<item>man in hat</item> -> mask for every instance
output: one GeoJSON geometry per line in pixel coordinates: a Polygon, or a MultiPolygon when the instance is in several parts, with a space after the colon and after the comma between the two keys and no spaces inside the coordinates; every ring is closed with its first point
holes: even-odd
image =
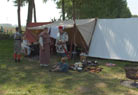
{"type": "Polygon", "coordinates": [[[22,37],[19,31],[19,29],[20,28],[16,27],[16,33],[14,35],[14,58],[15,62],[20,62],[21,54],[21,38],[22,40],[21,36],[22,37]]]}
{"type": "Polygon", "coordinates": [[[61,26],[59,26],[59,30],[60,34],[57,38],[56,41],[56,45],[55,43],[57,53],[62,57],[68,56],[66,55],[67,51],[67,47],[66,43],[68,42],[68,36],[67,32],[63,31],[63,27],[61,26]]]}
{"type": "Polygon", "coordinates": [[[46,27],[43,32],[41,32],[39,36],[40,50],[40,66],[48,66],[50,62],[50,37],[48,33],[48,29],[46,27]]]}

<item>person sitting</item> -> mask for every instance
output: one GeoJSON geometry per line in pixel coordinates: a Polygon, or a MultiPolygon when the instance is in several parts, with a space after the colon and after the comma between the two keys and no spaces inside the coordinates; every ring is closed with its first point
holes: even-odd
{"type": "Polygon", "coordinates": [[[25,56],[29,56],[31,52],[31,48],[29,47],[29,43],[27,39],[26,40],[26,36],[24,36],[23,39],[22,44],[21,42],[22,49],[25,54],[25,56]]]}
{"type": "Polygon", "coordinates": [[[62,57],[61,60],[62,61],[58,63],[54,66],[53,66],[52,70],[49,71],[56,72],[68,72],[69,66],[66,61],[68,59],[66,57],[62,57]]]}
{"type": "Polygon", "coordinates": [[[29,56],[29,57],[33,58],[37,56],[39,56],[39,44],[37,43],[30,43],[32,44],[28,46],[31,48],[31,52],[29,56]]]}

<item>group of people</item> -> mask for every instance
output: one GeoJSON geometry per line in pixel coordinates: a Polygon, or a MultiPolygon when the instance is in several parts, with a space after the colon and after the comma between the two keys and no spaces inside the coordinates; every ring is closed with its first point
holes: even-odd
{"type": "MultiPolygon", "coordinates": [[[[50,63],[50,44],[51,42],[49,33],[48,28],[44,28],[44,30],[40,33],[39,38],[39,43],[40,49],[39,54],[40,66],[48,66],[50,63]]],[[[66,55],[67,57],[67,46],[66,44],[68,41],[69,40],[67,32],[64,31],[62,26],[59,26],[58,28],[59,30],[59,34],[61,34],[57,37],[55,45],[56,47],[56,51],[61,58],[61,59],[60,65],[58,65],[54,66],[59,68],[59,70],[60,72],[60,69],[64,69],[68,67],[67,66],[66,64],[64,66],[64,62],[65,63],[67,62],[64,60],[67,60],[66,55]],[[61,63],[63,63],[63,64],[62,66],[61,63]]],[[[14,58],[15,62],[20,62],[21,56],[21,50],[22,34],[21,36],[20,32],[18,28],[16,28],[16,33],[14,35],[14,58]]],[[[27,47],[29,51],[28,50],[27,54],[31,52],[30,51],[28,47],[27,47]]],[[[56,71],[58,70],[56,67],[55,69],[57,70],[53,70],[51,71],[56,71]]],[[[28,42],[23,42],[24,44],[28,42]]],[[[24,38],[25,40],[25,37],[24,38]]]]}
{"type": "MultiPolygon", "coordinates": [[[[55,45],[56,47],[56,51],[61,58],[61,62],[59,62],[54,66],[53,67],[50,71],[56,71],[67,72],[68,68],[68,64],[66,63],[67,57],[66,59],[67,53],[66,55],[67,50],[67,46],[66,44],[68,41],[68,36],[67,32],[65,32],[63,31],[63,27],[61,26],[59,26],[59,31],[60,35],[57,37],[55,45]]],[[[39,41],[40,45],[40,66],[48,66],[50,62],[50,41],[51,43],[50,37],[48,33],[48,29],[46,27],[43,32],[40,33],[39,41]]]]}

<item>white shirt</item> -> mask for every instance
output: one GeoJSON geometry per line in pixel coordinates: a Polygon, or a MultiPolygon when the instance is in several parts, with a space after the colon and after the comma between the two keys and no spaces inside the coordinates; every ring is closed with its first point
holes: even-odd
{"type": "Polygon", "coordinates": [[[39,37],[39,40],[40,46],[44,47],[43,46],[43,38],[41,37],[39,37]]]}
{"type": "Polygon", "coordinates": [[[58,36],[56,40],[56,44],[55,45],[56,46],[56,51],[57,51],[57,53],[65,53],[65,50],[64,49],[65,48],[67,50],[67,46],[66,43],[68,41],[68,35],[67,32],[64,32],[64,33],[58,36]],[[60,41],[66,44],[62,44],[62,45],[58,44],[59,41],[60,41]],[[63,47],[65,47],[63,48],[63,47]]]}

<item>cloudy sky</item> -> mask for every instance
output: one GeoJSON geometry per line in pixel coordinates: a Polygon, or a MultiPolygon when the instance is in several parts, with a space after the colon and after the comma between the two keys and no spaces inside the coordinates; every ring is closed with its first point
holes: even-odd
{"type": "MultiPolygon", "coordinates": [[[[47,22],[54,18],[58,19],[60,16],[60,9],[59,11],[56,7],[56,4],[51,0],[47,0],[49,1],[45,4],[41,1],[43,0],[35,0],[36,4],[37,20],[39,22],[47,22]]],[[[15,7],[12,1],[12,0],[9,2],[6,1],[8,0],[1,0],[0,7],[0,23],[9,23],[14,25],[17,24],[17,7],[15,7]]],[[[129,7],[132,14],[134,15],[134,14],[138,15],[138,0],[127,0],[128,4],[128,8],[129,7]]],[[[21,10],[21,19],[22,17],[21,21],[22,25],[25,25],[26,24],[27,10],[28,9],[26,5],[25,7],[22,7],[21,10]]]]}

